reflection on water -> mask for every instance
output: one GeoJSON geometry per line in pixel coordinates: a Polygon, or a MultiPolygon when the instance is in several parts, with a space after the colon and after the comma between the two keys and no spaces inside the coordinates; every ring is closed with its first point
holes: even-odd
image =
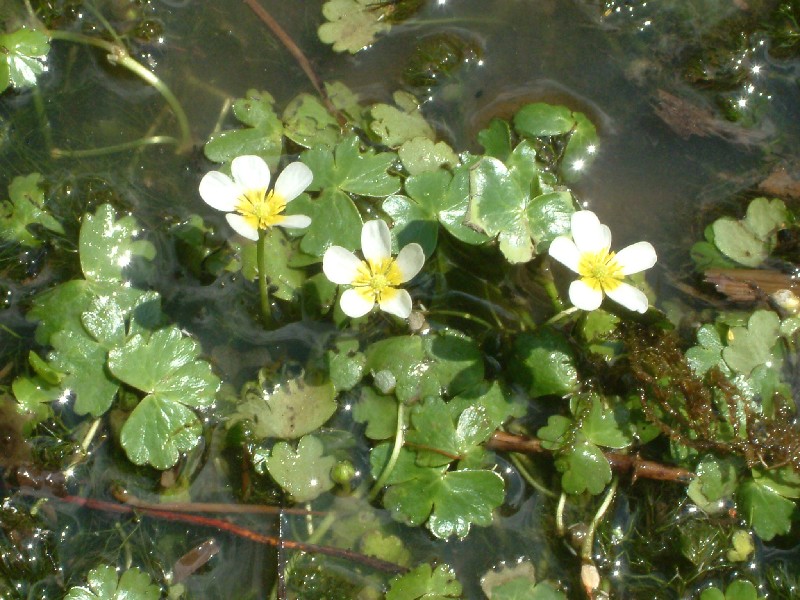
{"type": "MultiPolygon", "coordinates": [[[[748,130],[727,121],[711,95],[680,74],[684,51],[715,25],[739,10],[729,1],[724,11],[705,11],[692,31],[659,30],[660,17],[637,7],[639,3],[609,3],[606,17],[598,1],[431,0],[411,23],[399,25],[370,49],[356,55],[335,55],[317,39],[321,1],[283,2],[272,0],[263,3],[305,52],[323,80],[340,80],[367,99],[385,100],[404,83],[403,75],[418,39],[441,32],[468,39],[480,50],[431,89],[416,89],[443,137],[458,149],[478,150],[474,135],[494,116],[507,116],[529,100],[561,103],[589,115],[601,134],[597,159],[573,188],[580,199],[614,229],[619,247],[640,239],[652,240],[656,246],[684,252],[706,220],[697,217],[766,178],[765,155],[773,162],[796,151],[798,105],[793,86],[796,64],[774,62],[759,45],[741,57],[749,66],[750,79],[734,90],[740,110],[757,103],[759,112],[748,130]],[[678,131],[689,113],[697,118],[694,130],[678,131]],[[752,131],[758,143],[742,143],[736,131],[752,131]],[[664,92],[680,99],[671,112],[664,108],[664,92]]],[[[160,25],[161,32],[150,39],[132,39],[135,55],[169,84],[187,111],[196,148],[177,156],[172,146],[155,146],[102,157],[74,158],[68,152],[123,143],[148,135],[175,135],[175,122],[159,94],[122,70],[109,65],[102,53],[64,42],[55,42],[40,89],[30,94],[5,94],[0,100],[0,191],[17,175],[39,170],[60,194],[73,199],[76,215],[108,201],[135,214],[157,247],[159,264],[149,283],[163,295],[168,314],[198,338],[220,377],[238,387],[263,365],[279,360],[300,362],[320,354],[332,326],[301,322],[268,333],[254,326],[256,294],[240,276],[224,275],[211,285],[200,285],[177,261],[167,228],[196,212],[225,231],[222,218],[204,205],[197,193],[198,179],[210,168],[200,149],[214,128],[230,126],[229,101],[252,88],[269,90],[280,106],[310,86],[297,64],[240,0],[157,0],[146,4],[145,16],[160,25]],[[67,156],[55,160],[50,153],[57,147],[67,156]]],[[[494,529],[475,531],[464,541],[436,544],[419,531],[410,532],[407,542],[419,557],[451,563],[463,574],[467,597],[479,597],[477,576],[501,562],[526,557],[550,577],[574,581],[560,562],[572,560],[570,548],[546,537],[544,523],[554,513],[554,500],[536,493],[516,500],[494,529]]],[[[66,507],[44,517],[49,527],[65,532],[61,555],[79,555],[82,544],[140,549],[135,537],[155,541],[160,556],[131,556],[132,563],[167,566],[209,537],[207,530],[143,519],[132,533],[119,531],[112,517],[66,507]]],[[[219,554],[185,582],[194,597],[260,598],[271,588],[276,551],[228,536],[219,536],[219,554]]],[[[0,324],[23,337],[3,337],[0,353],[4,363],[24,354],[32,343],[33,328],[23,317],[31,295],[76,272],[75,247],[63,246],[59,259],[30,255],[29,279],[0,275],[0,288],[6,296],[0,324]]],[[[216,433],[175,474],[175,496],[183,495],[188,484],[219,501],[233,501],[235,476],[215,452],[216,433]]],[[[93,462],[91,472],[79,472],[81,495],[105,496],[111,483],[121,481],[137,496],[154,492],[154,473],[113,459],[119,452],[108,439],[93,462]]],[[[95,3],[121,31],[131,26],[123,2],[95,3]]],[[[274,532],[278,522],[253,519],[249,526],[274,532]]],[[[682,269],[684,256],[662,265],[667,271],[682,269]]],[[[93,21],[90,13],[78,11],[74,26],[93,21]]],[[[634,505],[651,492],[635,490],[627,501],[634,505]]],[[[619,549],[620,570],[636,558],[619,549]]],[[[506,487],[523,489],[510,468],[506,487]]],[[[295,517],[287,527],[302,533],[305,523],[295,517]]],[[[621,528],[634,508],[614,519],[621,528]]],[[[76,572],[84,572],[95,564],[75,564],[76,572]]]]}

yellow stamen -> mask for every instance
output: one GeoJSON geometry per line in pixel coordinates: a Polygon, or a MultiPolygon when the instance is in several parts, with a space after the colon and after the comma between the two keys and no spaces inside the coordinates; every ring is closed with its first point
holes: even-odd
{"type": "Polygon", "coordinates": [[[239,196],[235,211],[241,215],[249,225],[258,230],[265,230],[282,222],[285,218],[282,214],[286,206],[286,202],[283,197],[273,191],[268,192],[264,188],[248,190],[239,196]]]}
{"type": "Polygon", "coordinates": [[[352,284],[358,293],[366,300],[379,303],[389,299],[395,295],[396,291],[395,287],[402,282],[402,276],[394,258],[386,258],[376,262],[370,261],[362,261],[352,284]]]}
{"type": "Polygon", "coordinates": [[[587,252],[582,254],[578,266],[578,272],[581,276],[581,280],[591,288],[596,291],[612,291],[620,285],[624,277],[621,266],[615,258],[615,253],[607,250],[602,250],[596,253],[587,252]]]}

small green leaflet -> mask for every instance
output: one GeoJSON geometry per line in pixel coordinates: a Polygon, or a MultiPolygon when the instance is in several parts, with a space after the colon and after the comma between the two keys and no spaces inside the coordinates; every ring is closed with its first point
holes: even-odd
{"type": "Polygon", "coordinates": [[[9,199],[0,203],[0,239],[11,242],[15,242],[32,247],[39,247],[43,241],[35,236],[28,227],[32,225],[39,225],[50,231],[60,234],[64,233],[63,227],[47,210],[41,181],[42,177],[38,172],[25,176],[19,176],[14,178],[9,186],[9,199]]]}
{"type": "Polygon", "coordinates": [[[408,573],[397,576],[390,581],[390,589],[385,596],[386,600],[443,600],[462,597],[462,586],[457,580],[454,570],[447,565],[439,565],[434,569],[427,563],[419,566],[408,573]]]}
{"type": "Polygon", "coordinates": [[[730,583],[726,588],[724,593],[715,587],[705,589],[700,595],[700,600],[763,600],[758,594],[756,587],[749,581],[737,579],[730,583]]]}
{"type": "Polygon", "coordinates": [[[523,385],[532,397],[551,396],[549,395],[563,396],[574,391],[578,383],[578,376],[575,353],[567,339],[558,331],[548,328],[544,328],[533,332],[523,332],[514,339],[512,358],[509,362],[512,375],[516,381],[523,385]]]}
{"type": "Polygon", "coordinates": [[[776,232],[787,225],[789,218],[788,212],[783,202],[777,199],[757,198],[749,204],[745,218],[740,221],[730,217],[720,218],[712,224],[713,242],[724,255],[742,265],[749,267],[757,267],[766,259],[776,243],[776,232]]]}
{"type": "Polygon", "coordinates": [[[220,381],[212,372],[208,363],[199,359],[200,349],[194,341],[184,337],[178,327],[172,326],[155,332],[150,337],[139,334],[130,337],[124,346],[112,349],[109,353],[108,364],[113,375],[127,384],[148,394],[136,407],[122,427],[121,443],[131,461],[137,464],[149,464],[160,469],[169,468],[177,462],[181,453],[190,450],[198,443],[202,426],[193,409],[207,407],[213,403],[220,381]]]}
{"type": "Polygon", "coordinates": [[[0,94],[10,86],[20,89],[35,86],[37,77],[45,70],[45,64],[49,48],[49,39],[47,35],[37,30],[22,28],[10,34],[0,34],[0,94]]]}
{"type": "Polygon", "coordinates": [[[307,435],[300,440],[295,451],[287,442],[279,442],[274,446],[270,455],[264,459],[264,465],[271,476],[296,502],[308,502],[316,498],[322,493],[332,488],[334,484],[329,474],[337,461],[333,456],[324,456],[322,442],[314,436],[307,435]]]}
{"type": "Polygon", "coordinates": [[[433,140],[435,136],[434,131],[421,112],[418,100],[408,92],[398,91],[392,96],[397,107],[386,104],[376,104],[370,112],[374,120],[370,125],[371,130],[379,137],[382,144],[391,148],[395,149],[412,140],[423,138],[433,140]]]}
{"type": "Polygon", "coordinates": [[[776,536],[788,533],[791,529],[792,517],[797,509],[793,501],[784,497],[766,485],[762,484],[761,480],[748,479],[737,487],[736,496],[737,506],[741,514],[763,540],[768,541],[776,536]]]}
{"type": "Polygon", "coordinates": [[[87,577],[87,585],[72,587],[63,600],[158,600],[161,596],[161,590],[159,586],[154,585],[148,575],[136,568],[129,569],[118,578],[116,569],[110,566],[102,565],[90,570],[87,577]]]}
{"type": "Polygon", "coordinates": [[[438,171],[443,166],[454,167],[460,163],[458,157],[450,146],[442,141],[434,143],[432,139],[425,137],[415,137],[404,142],[398,149],[399,158],[410,175],[417,175],[421,173],[438,171]]]}
{"type": "Polygon", "coordinates": [[[307,148],[320,145],[331,149],[341,138],[341,128],[336,120],[316,96],[304,93],[298,95],[287,105],[282,116],[285,136],[301,146],[307,148]]]}
{"type": "Polygon", "coordinates": [[[389,31],[391,26],[386,18],[392,5],[386,3],[382,0],[329,0],[322,6],[322,13],[327,21],[318,28],[318,36],[323,43],[332,44],[333,50],[337,52],[348,52],[354,54],[372,44],[378,35],[389,31]]]}

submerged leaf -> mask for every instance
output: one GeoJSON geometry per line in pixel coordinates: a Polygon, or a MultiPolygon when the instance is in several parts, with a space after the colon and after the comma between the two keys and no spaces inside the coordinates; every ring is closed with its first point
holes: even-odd
{"type": "Polygon", "coordinates": [[[145,573],[136,568],[128,569],[118,580],[116,568],[109,566],[103,565],[91,570],[87,577],[87,586],[78,586],[72,587],[63,600],[158,600],[161,596],[161,590],[159,586],[153,584],[149,576],[145,573]]]}
{"type": "Polygon", "coordinates": [[[38,172],[29,175],[15,177],[9,186],[9,200],[0,203],[0,239],[21,244],[32,247],[38,247],[43,242],[28,229],[32,225],[39,225],[56,233],[63,234],[64,230],[61,224],[50,214],[45,205],[44,192],[41,185],[41,176],[38,172]]]}
{"type": "Polygon", "coordinates": [[[329,0],[322,6],[322,14],[328,20],[319,27],[318,32],[320,40],[324,43],[333,45],[333,50],[337,52],[348,52],[354,54],[372,44],[380,33],[386,33],[391,27],[387,20],[388,13],[391,8],[391,3],[387,3],[382,0],[329,0]]]}
{"type": "Polygon", "coordinates": [[[403,575],[398,575],[390,581],[390,588],[386,595],[386,600],[445,600],[449,598],[461,598],[462,588],[456,577],[454,570],[446,565],[438,565],[435,570],[426,563],[403,575]]]}
{"type": "Polygon", "coordinates": [[[336,462],[335,457],[323,455],[323,445],[319,439],[308,434],[300,440],[295,451],[286,441],[275,444],[269,457],[264,460],[266,468],[275,481],[297,502],[308,502],[316,498],[322,493],[332,488],[334,484],[330,476],[330,472],[336,462]]]}
{"type": "Polygon", "coordinates": [[[0,92],[2,92],[10,85],[16,88],[33,87],[36,83],[36,79],[45,69],[45,64],[49,48],[49,39],[47,35],[37,30],[23,28],[8,34],[0,34],[0,92]]]}

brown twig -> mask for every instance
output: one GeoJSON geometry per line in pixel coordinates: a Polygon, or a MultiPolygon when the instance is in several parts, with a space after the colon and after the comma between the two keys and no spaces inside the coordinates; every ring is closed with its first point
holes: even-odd
{"type": "MultiPolygon", "coordinates": [[[[684,468],[668,466],[654,461],[642,459],[636,454],[629,455],[612,452],[603,452],[612,469],[622,473],[631,472],[634,481],[638,478],[689,483],[695,475],[684,468]]],[[[530,454],[546,453],[550,451],[542,446],[541,439],[518,435],[496,430],[486,447],[496,450],[530,454]]]]}
{"type": "Polygon", "coordinates": [[[255,0],[242,0],[272,32],[279,40],[295,59],[321,98],[327,109],[337,120],[342,127],[346,124],[346,119],[334,105],[324,88],[324,84],[314,71],[309,60],[300,48],[268,11],[255,0]]]}
{"type": "Polygon", "coordinates": [[[91,509],[122,514],[132,514],[136,513],[150,517],[214,528],[260,544],[311,553],[322,554],[356,562],[376,570],[394,574],[407,572],[406,568],[393,563],[357,553],[346,549],[282,539],[278,537],[265,535],[224,520],[197,515],[150,508],[137,508],[129,505],[70,495],[64,496],[49,496],[33,490],[20,490],[20,493],[36,497],[46,497],[52,500],[71,504],[91,509]]]}

